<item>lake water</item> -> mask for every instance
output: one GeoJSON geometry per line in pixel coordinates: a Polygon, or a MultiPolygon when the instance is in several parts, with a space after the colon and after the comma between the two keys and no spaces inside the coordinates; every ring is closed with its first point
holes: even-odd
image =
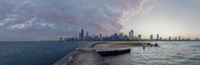
{"type": "Polygon", "coordinates": [[[112,65],[199,65],[200,63],[200,42],[193,42],[190,41],[186,42],[158,42],[163,44],[158,48],[154,47],[146,47],[146,48],[144,51],[142,47],[135,47],[131,48],[131,53],[129,54],[118,55],[118,56],[105,57],[106,61],[112,65]]]}
{"type": "MultiPolygon", "coordinates": [[[[118,55],[118,56],[105,57],[106,62],[110,63],[112,65],[199,65],[200,63],[200,42],[157,42],[162,44],[159,48],[155,47],[146,47],[146,49],[144,51],[142,47],[135,47],[131,48],[131,53],[129,54],[118,55]]],[[[51,65],[73,50],[78,47],[84,43],[89,43],[87,42],[0,42],[0,65],[51,65]]]]}
{"type": "Polygon", "coordinates": [[[0,65],[52,65],[52,64],[60,59],[68,53],[81,45],[82,42],[0,42],[0,65]]]}

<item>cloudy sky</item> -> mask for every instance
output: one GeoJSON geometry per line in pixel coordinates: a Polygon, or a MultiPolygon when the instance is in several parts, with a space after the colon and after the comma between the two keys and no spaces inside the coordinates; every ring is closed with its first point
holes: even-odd
{"type": "Polygon", "coordinates": [[[147,37],[151,34],[159,34],[162,36],[173,36],[180,35],[186,37],[200,37],[200,32],[198,28],[200,24],[200,18],[199,20],[200,15],[199,10],[200,12],[200,0],[194,0],[190,1],[188,0],[0,0],[0,41],[18,41],[41,40],[51,40],[58,39],[59,36],[75,36],[82,28],[86,30],[91,33],[95,33],[97,34],[102,33],[106,35],[116,32],[120,32],[126,34],[129,30],[133,29],[137,34],[141,34],[145,37],[147,37]]]}

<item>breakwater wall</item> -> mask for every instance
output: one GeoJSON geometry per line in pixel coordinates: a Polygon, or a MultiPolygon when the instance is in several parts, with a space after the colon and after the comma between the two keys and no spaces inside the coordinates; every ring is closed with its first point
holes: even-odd
{"type": "Polygon", "coordinates": [[[96,48],[92,48],[96,45],[105,43],[107,42],[100,42],[98,43],[88,44],[80,47],[71,52],[55,63],[52,65],[109,65],[109,64],[105,62],[102,56],[106,56],[117,55],[127,53],[131,52],[130,51],[130,49],[113,50],[97,51],[94,49],[96,48]]]}
{"type": "Polygon", "coordinates": [[[123,54],[132,52],[131,51],[131,49],[122,49],[120,50],[116,50],[104,51],[99,51],[98,53],[102,56],[111,56],[123,54]]]}

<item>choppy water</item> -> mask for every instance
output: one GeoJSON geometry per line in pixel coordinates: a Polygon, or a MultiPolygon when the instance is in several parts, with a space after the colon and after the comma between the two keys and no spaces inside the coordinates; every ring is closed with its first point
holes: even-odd
{"type": "Polygon", "coordinates": [[[131,49],[131,53],[130,54],[118,55],[120,56],[105,57],[106,61],[110,63],[112,64],[110,65],[200,65],[200,42],[193,42],[189,41],[191,42],[159,42],[162,43],[161,47],[157,48],[153,47],[148,47],[144,50],[140,47],[135,47],[131,49]]]}
{"type": "Polygon", "coordinates": [[[81,44],[78,44],[83,42],[0,42],[0,65],[51,65],[55,62],[60,59],[68,53],[79,46],[81,44]]]}

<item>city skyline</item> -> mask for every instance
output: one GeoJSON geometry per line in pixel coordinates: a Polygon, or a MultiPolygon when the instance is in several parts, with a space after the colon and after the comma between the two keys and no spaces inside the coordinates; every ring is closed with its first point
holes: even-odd
{"type": "Polygon", "coordinates": [[[114,33],[109,35],[97,34],[91,34],[83,29],[81,29],[81,31],[75,36],[67,36],[69,37],[62,36],[60,37],[60,41],[199,41],[199,38],[192,39],[190,38],[186,38],[179,36],[168,36],[168,38],[160,36],[160,34],[152,35],[154,34],[149,35],[149,38],[146,38],[142,37],[142,34],[134,34],[134,30],[130,30],[128,34],[129,35],[122,33],[114,33]]]}

